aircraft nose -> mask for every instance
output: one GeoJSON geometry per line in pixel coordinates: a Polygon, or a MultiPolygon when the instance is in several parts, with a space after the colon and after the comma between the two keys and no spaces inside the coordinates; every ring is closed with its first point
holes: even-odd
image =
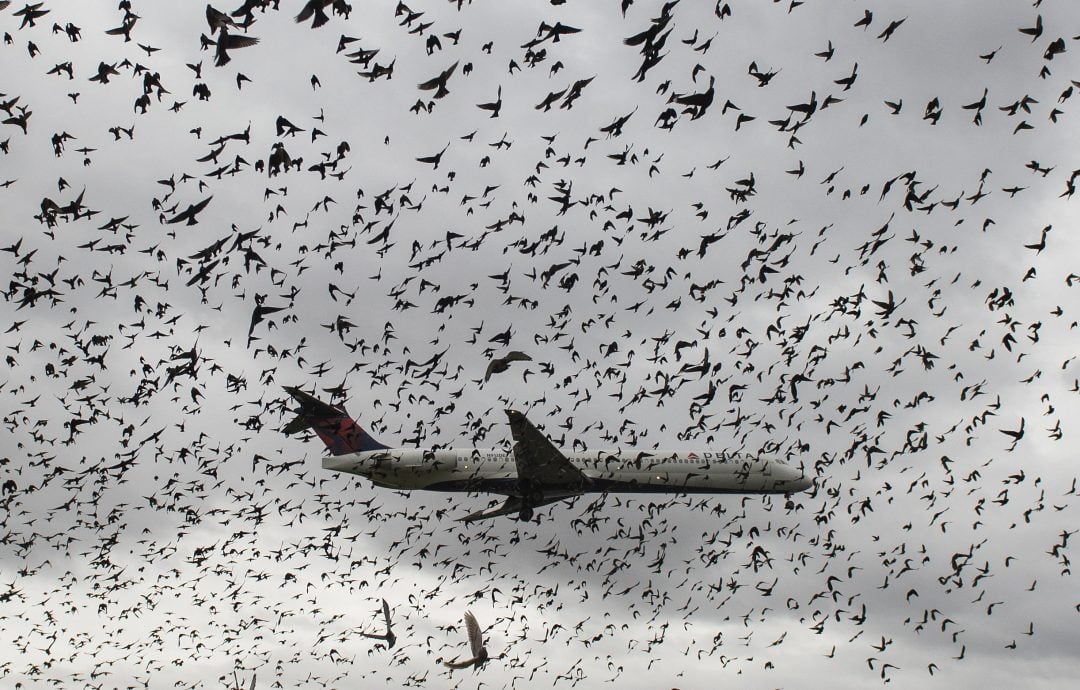
{"type": "Polygon", "coordinates": [[[803,471],[785,464],[783,468],[783,474],[785,481],[785,490],[789,493],[804,491],[813,487],[814,483],[812,478],[803,471]]]}
{"type": "Polygon", "coordinates": [[[790,491],[795,492],[799,492],[807,490],[813,487],[814,484],[813,479],[805,475],[803,475],[789,482],[790,491]]]}

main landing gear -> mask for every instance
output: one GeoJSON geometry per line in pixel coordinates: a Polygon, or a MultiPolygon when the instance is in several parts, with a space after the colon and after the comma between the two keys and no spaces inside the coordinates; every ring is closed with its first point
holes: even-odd
{"type": "Polygon", "coordinates": [[[521,481],[520,485],[522,506],[518,514],[518,519],[523,522],[532,521],[534,514],[534,507],[543,501],[543,493],[538,489],[532,486],[531,482],[521,481]]]}

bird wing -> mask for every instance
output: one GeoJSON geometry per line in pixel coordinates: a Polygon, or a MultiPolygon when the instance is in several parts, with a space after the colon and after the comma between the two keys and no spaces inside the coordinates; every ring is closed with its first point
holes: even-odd
{"type": "Polygon", "coordinates": [[[213,197],[212,195],[201,201],[190,209],[190,215],[193,216],[201,212],[209,203],[213,197]]]}
{"type": "Polygon", "coordinates": [[[474,663],[474,659],[470,659],[463,662],[455,662],[451,661],[443,662],[446,667],[453,669],[461,669],[466,668],[470,666],[474,663]]]}
{"type": "Polygon", "coordinates": [[[479,657],[483,648],[483,637],[481,629],[476,619],[471,612],[466,612],[464,616],[471,650],[473,657],[475,658],[479,657]]]}
{"type": "Polygon", "coordinates": [[[226,14],[219,11],[214,8],[208,3],[205,12],[205,17],[211,31],[215,31],[220,23],[225,22],[232,22],[231,18],[226,14]]]}
{"type": "Polygon", "coordinates": [[[384,598],[382,601],[382,609],[388,632],[389,631],[391,622],[390,613],[388,604],[384,598]]]}
{"type": "Polygon", "coordinates": [[[422,90],[430,90],[438,88],[439,85],[442,78],[441,73],[440,75],[426,81],[422,83],[418,84],[418,88],[422,90]]]}
{"type": "Polygon", "coordinates": [[[197,159],[196,158],[197,162],[207,162],[213,159],[217,156],[224,151],[225,145],[223,144],[215,150],[213,150],[205,156],[201,158],[197,159]]]}
{"type": "Polygon", "coordinates": [[[578,488],[587,481],[585,475],[568,461],[566,457],[520,412],[513,410],[507,410],[512,435],[515,442],[513,451],[516,461],[518,478],[540,487],[565,489],[570,488],[578,488]]]}
{"type": "Polygon", "coordinates": [[[438,88],[445,83],[457,68],[458,62],[455,62],[446,70],[437,76],[418,85],[418,88],[422,90],[430,90],[438,88]]]}
{"type": "Polygon", "coordinates": [[[194,216],[191,212],[191,207],[177,214],[174,217],[165,221],[168,224],[174,224],[182,222],[194,216]]]}
{"type": "Polygon", "coordinates": [[[321,4],[319,0],[308,1],[295,18],[295,23],[301,23],[309,19],[315,14],[316,10],[321,4]]]}
{"type": "Polygon", "coordinates": [[[224,46],[227,49],[234,49],[254,46],[259,42],[258,38],[249,36],[241,35],[228,34],[224,46]]]}

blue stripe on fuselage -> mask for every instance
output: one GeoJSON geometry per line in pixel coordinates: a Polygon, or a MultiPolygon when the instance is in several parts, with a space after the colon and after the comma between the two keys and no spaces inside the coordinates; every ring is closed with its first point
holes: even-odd
{"type": "MultiPolygon", "coordinates": [[[[583,493],[603,493],[607,492],[630,493],[697,494],[785,493],[784,489],[757,489],[745,491],[740,489],[705,487],[688,487],[675,484],[652,484],[633,481],[623,481],[599,478],[592,478],[587,486],[582,487],[583,493]]],[[[423,487],[426,490],[448,492],[488,492],[506,495],[518,495],[517,478],[505,478],[483,479],[478,478],[437,482],[423,487]]]]}

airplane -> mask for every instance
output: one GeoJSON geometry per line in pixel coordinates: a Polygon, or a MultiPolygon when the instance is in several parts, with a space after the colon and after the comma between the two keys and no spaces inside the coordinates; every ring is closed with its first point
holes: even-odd
{"type": "Polygon", "coordinates": [[[514,443],[512,450],[467,448],[392,448],[376,440],[339,405],[329,404],[296,387],[284,388],[299,404],[295,417],[280,430],[288,436],[310,429],[322,440],[330,454],[321,460],[324,469],[367,477],[376,486],[395,489],[453,492],[487,492],[507,496],[500,507],[474,512],[458,520],[468,522],[516,513],[520,521],[531,521],[537,507],[590,493],[733,494],[789,494],[810,489],[814,484],[810,476],[778,459],[724,450],[677,451],[651,450],[595,450],[583,452],[562,452],[518,410],[506,410],[514,443]]]}

